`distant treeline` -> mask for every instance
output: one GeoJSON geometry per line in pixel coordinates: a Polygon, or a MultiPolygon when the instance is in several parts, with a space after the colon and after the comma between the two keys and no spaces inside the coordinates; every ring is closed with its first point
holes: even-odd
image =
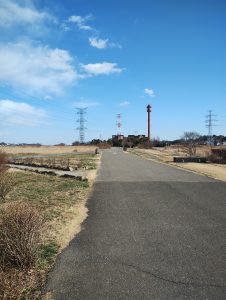
{"type": "MultiPolygon", "coordinates": [[[[214,145],[221,145],[226,142],[226,136],[222,135],[213,135],[212,138],[214,145]]],[[[209,136],[205,135],[200,135],[196,140],[197,143],[201,145],[203,144],[204,145],[208,143],[209,136]]],[[[176,140],[170,141],[164,141],[166,142],[172,144],[170,145],[181,144],[183,142],[183,138],[181,138],[176,140]]]]}
{"type": "MultiPolygon", "coordinates": [[[[148,144],[147,137],[139,139],[135,138],[131,138],[127,137],[122,140],[115,140],[109,139],[105,140],[97,139],[93,139],[90,141],[86,143],[81,144],[79,141],[75,141],[71,144],[72,146],[83,145],[105,145],[119,146],[136,147],[136,146],[148,144]]],[[[175,145],[184,143],[184,140],[182,136],[180,139],[172,140],[162,140],[158,138],[154,138],[152,139],[150,144],[155,147],[163,147],[171,145],[175,145]]],[[[21,143],[15,144],[2,142],[1,141],[0,146],[22,146],[39,147],[43,145],[39,143],[21,143]]],[[[226,143],[226,136],[222,135],[213,135],[212,138],[214,145],[221,145],[225,143],[226,143]]],[[[204,145],[208,144],[208,139],[210,138],[206,135],[199,135],[197,139],[195,140],[197,144],[204,145]]],[[[65,146],[68,144],[62,143],[55,144],[54,146],[65,146]]]]}

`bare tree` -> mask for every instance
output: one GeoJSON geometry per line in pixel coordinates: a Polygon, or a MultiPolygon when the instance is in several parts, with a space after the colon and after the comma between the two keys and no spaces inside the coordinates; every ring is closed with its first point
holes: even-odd
{"type": "Polygon", "coordinates": [[[200,135],[196,132],[193,131],[189,132],[184,132],[184,133],[182,137],[183,142],[186,152],[191,156],[195,155],[196,153],[196,148],[199,143],[199,141],[200,135]]]}

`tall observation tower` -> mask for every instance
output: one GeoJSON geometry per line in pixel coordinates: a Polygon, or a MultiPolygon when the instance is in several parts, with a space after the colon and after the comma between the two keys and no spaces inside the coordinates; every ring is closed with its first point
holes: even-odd
{"type": "Polygon", "coordinates": [[[150,132],[151,127],[150,129],[151,123],[151,106],[149,103],[147,106],[148,120],[148,140],[150,143],[151,135],[151,130],[150,132]]]}

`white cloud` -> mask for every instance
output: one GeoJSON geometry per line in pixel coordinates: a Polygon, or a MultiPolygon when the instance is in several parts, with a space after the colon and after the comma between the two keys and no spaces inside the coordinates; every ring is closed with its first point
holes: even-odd
{"type": "Polygon", "coordinates": [[[47,46],[35,45],[28,41],[24,41],[19,43],[0,45],[0,83],[20,90],[22,89],[39,95],[60,94],[64,88],[79,79],[79,76],[73,66],[73,60],[69,53],[65,50],[59,49],[52,49],[47,46]]]}
{"type": "Polygon", "coordinates": [[[114,73],[120,73],[124,70],[120,68],[118,68],[116,63],[112,63],[104,62],[102,63],[98,63],[82,65],[82,69],[88,74],[92,76],[95,75],[103,75],[101,74],[108,75],[114,73]]]}
{"type": "Polygon", "coordinates": [[[122,47],[123,46],[117,43],[109,43],[109,47],[112,48],[117,48],[121,49],[122,47]]]}
{"type": "Polygon", "coordinates": [[[103,49],[107,47],[108,45],[108,39],[100,39],[96,37],[90,37],[89,40],[89,42],[91,46],[99,49],[103,49]]]}
{"type": "Polygon", "coordinates": [[[83,17],[82,17],[78,15],[73,15],[68,18],[68,22],[73,23],[77,25],[79,29],[84,30],[93,30],[93,28],[91,26],[87,25],[87,22],[92,19],[92,16],[90,15],[83,17]]]}
{"type": "Polygon", "coordinates": [[[28,25],[32,26],[35,24],[41,23],[45,21],[51,21],[56,22],[56,21],[55,17],[44,11],[38,11],[32,4],[32,2],[22,1],[19,2],[24,2],[25,5],[20,5],[14,1],[8,0],[4,0],[0,2],[0,27],[5,27],[7,28],[18,24],[21,25],[28,25]],[[26,5],[29,3],[30,6],[26,5]]]}
{"type": "Polygon", "coordinates": [[[66,23],[62,23],[60,27],[61,27],[62,31],[67,32],[71,30],[71,29],[66,23]]]}
{"type": "Polygon", "coordinates": [[[1,118],[3,121],[8,123],[22,125],[35,126],[43,122],[46,117],[46,112],[42,109],[37,108],[26,103],[21,102],[19,103],[11,100],[5,99],[4,100],[0,100],[0,114],[1,118]]]}
{"type": "Polygon", "coordinates": [[[122,46],[120,44],[114,43],[109,42],[109,39],[103,39],[96,37],[90,37],[89,40],[90,45],[93,47],[100,49],[104,49],[108,47],[113,48],[122,48],[122,46]]]}
{"type": "Polygon", "coordinates": [[[130,105],[130,102],[128,101],[124,101],[120,103],[119,106],[121,106],[121,107],[130,105]]]}
{"type": "Polygon", "coordinates": [[[145,88],[144,92],[151,97],[155,97],[155,95],[153,89],[145,88]]]}

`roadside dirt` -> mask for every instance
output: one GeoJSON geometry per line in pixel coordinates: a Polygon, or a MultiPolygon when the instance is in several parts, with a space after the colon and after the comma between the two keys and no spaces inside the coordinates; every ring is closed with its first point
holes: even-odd
{"type": "MultiPolygon", "coordinates": [[[[176,167],[192,171],[198,173],[202,175],[205,175],[218,180],[225,181],[226,183],[226,165],[221,165],[210,163],[175,163],[173,162],[173,158],[174,156],[178,156],[183,154],[184,153],[179,150],[181,149],[177,149],[173,148],[175,149],[164,149],[160,150],[156,149],[137,149],[131,150],[131,152],[140,156],[147,159],[152,159],[160,162],[169,164],[175,167],[176,167]]],[[[205,150],[199,150],[202,151],[206,151],[209,149],[205,150]]]]}
{"type": "Polygon", "coordinates": [[[77,203],[64,213],[63,218],[64,218],[64,222],[63,224],[58,222],[59,221],[52,222],[51,227],[55,229],[51,232],[51,237],[55,239],[60,248],[59,247],[59,252],[61,252],[69,243],[74,237],[77,234],[81,231],[81,225],[86,218],[88,214],[88,210],[86,206],[87,196],[88,198],[88,193],[84,194],[83,194],[81,198],[77,201],[77,203]]]}
{"type": "Polygon", "coordinates": [[[176,165],[174,166],[178,167],[196,172],[202,174],[206,175],[215,179],[221,180],[226,182],[226,165],[220,165],[208,163],[171,163],[171,165],[176,165]]]}
{"type": "MultiPolygon", "coordinates": [[[[99,155],[99,159],[97,162],[97,166],[95,170],[89,170],[87,173],[87,178],[90,185],[89,190],[84,192],[84,194],[82,194],[80,199],[75,206],[71,207],[69,211],[65,212],[70,216],[65,217],[65,222],[63,226],[56,223],[51,225],[55,228],[55,238],[57,242],[60,246],[59,253],[65,248],[67,247],[70,242],[82,229],[82,224],[88,215],[88,210],[86,204],[89,197],[92,192],[95,179],[101,163],[101,155],[99,155]]],[[[54,300],[53,296],[50,291],[42,296],[42,300],[54,300]]]]}
{"type": "Polygon", "coordinates": [[[86,206],[87,201],[93,189],[93,185],[100,165],[100,160],[98,160],[97,167],[95,170],[90,170],[86,172],[86,176],[88,180],[89,184],[89,189],[81,194],[80,197],[79,201],[66,212],[65,213],[65,223],[60,225],[56,224],[52,224],[56,231],[56,239],[58,243],[60,246],[60,251],[64,249],[75,236],[80,232],[82,228],[82,224],[87,217],[88,215],[88,210],[86,206]]]}

